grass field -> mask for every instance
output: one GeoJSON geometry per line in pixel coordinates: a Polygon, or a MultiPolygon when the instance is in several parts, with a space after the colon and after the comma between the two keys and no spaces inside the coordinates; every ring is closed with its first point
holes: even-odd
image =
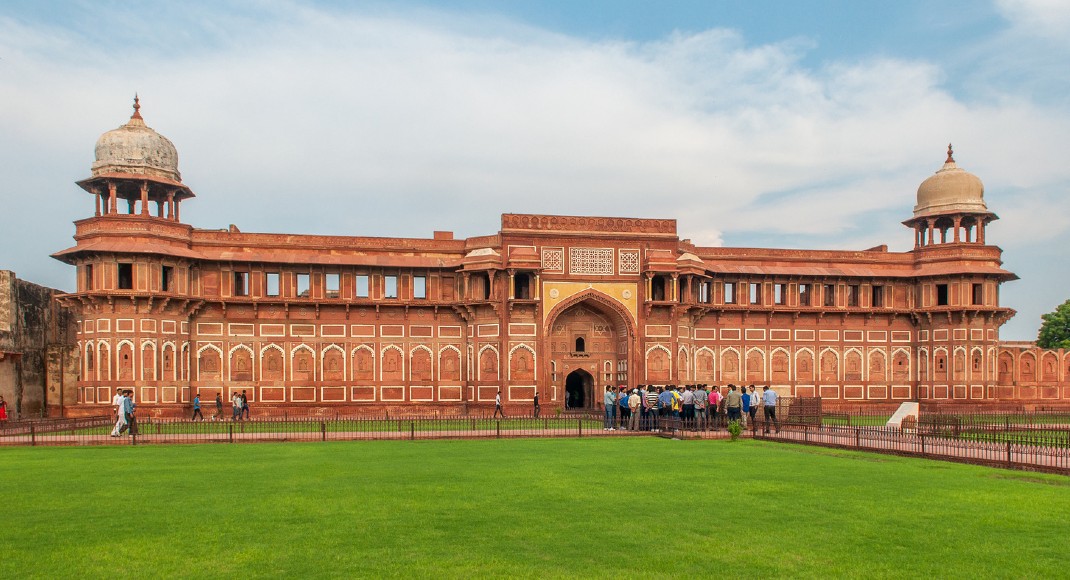
{"type": "Polygon", "coordinates": [[[1070,478],[755,441],[676,441],[653,438],[599,439],[361,442],[226,445],[0,449],[2,507],[0,577],[339,577],[362,576],[478,577],[791,576],[826,577],[1057,577],[1067,575],[1070,478]]]}

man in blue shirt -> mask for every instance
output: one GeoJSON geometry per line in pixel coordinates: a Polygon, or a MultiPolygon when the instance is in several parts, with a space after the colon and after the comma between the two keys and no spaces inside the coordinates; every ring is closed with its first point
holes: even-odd
{"type": "Polygon", "coordinates": [[[658,398],[659,414],[663,425],[667,423],[668,418],[670,418],[672,413],[672,407],[674,396],[671,386],[666,386],[658,398]]]}
{"type": "Polygon", "coordinates": [[[620,407],[619,411],[620,423],[620,429],[624,430],[628,428],[628,424],[630,417],[630,412],[628,400],[629,398],[629,394],[627,390],[624,386],[620,386],[617,400],[620,407]]]}
{"type": "Polygon", "coordinates": [[[751,395],[747,391],[745,387],[741,387],[742,412],[743,412],[741,419],[744,427],[746,427],[746,421],[750,413],[751,406],[752,402],[751,399],[751,395]]]}
{"type": "Polygon", "coordinates": [[[764,432],[769,434],[769,422],[775,423],[776,433],[780,432],[779,422],[776,417],[776,412],[777,394],[768,385],[763,388],[762,400],[765,418],[766,419],[764,432]]]}
{"type": "Polygon", "coordinates": [[[204,420],[201,408],[199,393],[197,393],[193,401],[193,415],[190,421],[196,420],[199,415],[201,421],[204,420]]]}

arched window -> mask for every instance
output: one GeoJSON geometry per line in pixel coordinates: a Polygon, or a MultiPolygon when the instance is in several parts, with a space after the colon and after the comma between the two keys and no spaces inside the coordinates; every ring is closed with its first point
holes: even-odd
{"type": "Polygon", "coordinates": [[[585,352],[585,341],[583,337],[577,337],[575,343],[575,352],[585,352]]]}

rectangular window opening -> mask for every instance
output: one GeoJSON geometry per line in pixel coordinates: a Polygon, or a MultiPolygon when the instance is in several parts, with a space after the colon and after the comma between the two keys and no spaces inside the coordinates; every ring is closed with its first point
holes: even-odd
{"type": "Polygon", "coordinates": [[[724,282],[724,304],[736,304],[735,289],[735,284],[731,282],[724,282]]]}
{"type": "Polygon", "coordinates": [[[297,297],[310,297],[310,274],[306,273],[299,273],[297,276],[297,297]]]}
{"type": "Polygon", "coordinates": [[[249,296],[249,272],[240,272],[236,271],[234,274],[234,283],[233,296],[249,296]]]}
{"type": "Polygon", "coordinates": [[[427,281],[425,276],[413,276],[413,299],[427,299],[427,281]]]}
{"type": "Polygon", "coordinates": [[[761,283],[749,283],[749,303],[753,305],[757,305],[762,303],[761,288],[761,283]]]}
{"type": "Polygon", "coordinates": [[[836,307],[836,289],[835,285],[829,284],[824,284],[823,287],[823,301],[824,306],[829,307],[836,307]]]}
{"type": "Polygon", "coordinates": [[[356,298],[369,298],[369,276],[362,274],[356,276],[356,298]]]}
{"type": "Polygon", "coordinates": [[[847,290],[848,291],[847,298],[847,307],[859,307],[859,285],[848,285],[847,290]]]}
{"type": "Polygon", "coordinates": [[[879,308],[884,307],[884,286],[871,286],[871,306],[875,308],[879,308]]]}
{"type": "Polygon", "coordinates": [[[84,287],[86,291],[90,291],[94,289],[93,272],[93,264],[86,264],[84,268],[84,287]]]}
{"type": "Polygon", "coordinates": [[[325,276],[325,298],[338,298],[340,295],[340,275],[337,273],[327,273],[325,276]]]}
{"type": "Polygon", "coordinates": [[[165,265],[161,267],[161,291],[168,292],[173,292],[173,267],[165,265]]]}
{"type": "Polygon", "coordinates": [[[786,305],[787,284],[780,283],[774,285],[774,300],[775,304],[780,305],[786,305]]]}
{"type": "Polygon", "coordinates": [[[395,275],[388,275],[384,277],[384,298],[395,299],[398,297],[398,277],[395,275]]]}
{"type": "Polygon", "coordinates": [[[118,263],[118,289],[123,289],[128,290],[133,289],[133,263],[118,263]]]}
{"type": "Polygon", "coordinates": [[[710,303],[710,286],[709,282],[704,281],[699,283],[698,292],[699,296],[698,297],[700,303],[710,303]]]}
{"type": "Polygon", "coordinates": [[[277,297],[280,293],[280,274],[276,272],[268,272],[265,277],[265,295],[269,297],[277,297]]]}
{"type": "Polygon", "coordinates": [[[937,306],[945,306],[949,305],[949,299],[948,284],[936,284],[937,294],[937,306]]]}
{"type": "Polygon", "coordinates": [[[983,305],[984,302],[983,297],[983,284],[979,283],[974,283],[972,286],[972,301],[973,305],[983,305]]]}
{"type": "Polygon", "coordinates": [[[799,306],[810,306],[811,300],[811,284],[798,284],[799,294],[799,306]]]}

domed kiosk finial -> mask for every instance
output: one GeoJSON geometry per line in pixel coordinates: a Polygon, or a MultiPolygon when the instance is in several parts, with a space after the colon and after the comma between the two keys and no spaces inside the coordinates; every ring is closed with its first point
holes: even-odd
{"type": "Polygon", "coordinates": [[[139,95],[135,93],[132,116],[124,125],[100,135],[95,147],[95,159],[91,167],[91,177],[77,182],[81,187],[98,197],[97,215],[119,215],[118,199],[129,201],[128,214],[135,214],[135,205],[140,203],[140,216],[151,217],[149,203],[158,203],[156,217],[179,220],[178,205],[180,201],[195,196],[189,187],[182,183],[178,167],[178,153],[172,142],[146,125],[141,115],[139,95]]]}
{"type": "Polygon", "coordinates": [[[959,167],[953,157],[953,145],[948,143],[946,160],[941,168],[921,183],[917,190],[917,201],[913,211],[913,218],[902,223],[915,229],[915,248],[946,243],[985,243],[984,230],[988,223],[999,217],[989,211],[984,200],[984,185],[977,176],[959,167]]]}

